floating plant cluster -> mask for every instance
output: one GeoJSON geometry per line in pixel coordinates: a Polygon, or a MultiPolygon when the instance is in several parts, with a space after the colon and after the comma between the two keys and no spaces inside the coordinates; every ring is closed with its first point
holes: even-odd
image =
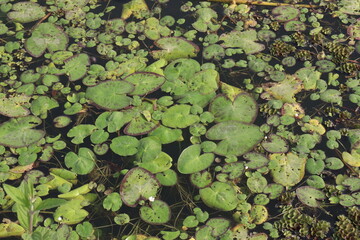
{"type": "Polygon", "coordinates": [[[0,238],[33,240],[42,239],[80,239],[167,240],[179,239],[206,240],[334,239],[357,240],[360,235],[360,73],[360,19],[360,0],[264,1],[225,1],[131,0],[126,2],[93,0],[0,0],[0,203],[1,209],[0,238]]]}

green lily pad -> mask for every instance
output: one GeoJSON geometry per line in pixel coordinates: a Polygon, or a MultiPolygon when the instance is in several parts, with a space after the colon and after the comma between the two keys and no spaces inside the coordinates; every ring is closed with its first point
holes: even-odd
{"type": "Polygon", "coordinates": [[[293,21],[290,21],[286,23],[285,23],[284,27],[285,31],[293,31],[297,32],[304,31],[306,30],[306,26],[303,22],[295,20],[291,20],[293,21]]]}
{"type": "Polygon", "coordinates": [[[82,204],[83,200],[81,199],[73,199],[58,207],[54,213],[54,220],[62,223],[72,225],[72,224],[76,224],[83,221],[89,214],[85,209],[84,211],[82,204]]]}
{"type": "Polygon", "coordinates": [[[225,156],[233,155],[238,156],[242,155],[251,150],[260,142],[263,137],[263,134],[258,126],[251,124],[247,124],[237,121],[226,121],[217,124],[209,129],[206,134],[206,137],[211,140],[221,140],[217,145],[215,152],[217,154],[225,156]]]}
{"type": "Polygon", "coordinates": [[[77,154],[73,152],[68,152],[65,156],[65,165],[69,168],[74,172],[81,175],[85,175],[89,173],[94,169],[95,165],[96,157],[95,155],[90,149],[86,148],[80,148],[77,154]]]}
{"type": "Polygon", "coordinates": [[[81,124],[76,126],[75,125],[72,129],[71,128],[67,134],[68,137],[72,137],[74,138],[70,141],[75,144],[80,144],[84,142],[84,138],[88,137],[89,136],[96,130],[96,126],[89,124],[81,124]]]}
{"type": "Polygon", "coordinates": [[[299,9],[296,8],[292,6],[278,6],[272,10],[272,13],[277,21],[284,22],[288,22],[288,21],[296,19],[299,15],[300,13],[299,9]]]}
{"type": "Polygon", "coordinates": [[[326,198],[325,194],[321,191],[315,188],[307,186],[303,186],[296,189],[296,194],[299,200],[303,203],[311,207],[319,207],[320,205],[320,203],[316,200],[322,200],[326,198]]]}
{"type": "Polygon", "coordinates": [[[293,186],[300,182],[304,176],[305,172],[306,158],[300,157],[291,152],[285,154],[279,154],[275,153],[270,155],[269,169],[270,169],[272,176],[274,181],[284,186],[293,186]]]}
{"type": "Polygon", "coordinates": [[[340,105],[342,104],[342,98],[341,94],[338,90],[334,89],[327,89],[327,90],[321,93],[320,94],[320,99],[325,102],[330,103],[336,103],[340,105]]]}
{"type": "Polygon", "coordinates": [[[71,122],[72,121],[70,117],[66,116],[59,116],[55,118],[54,117],[53,123],[54,121],[54,126],[57,128],[63,128],[69,125],[71,122]]]}
{"type": "Polygon", "coordinates": [[[202,52],[203,58],[207,60],[209,60],[213,59],[218,61],[222,59],[225,55],[225,51],[223,47],[221,45],[217,44],[212,44],[208,46],[204,48],[204,49],[202,52]]]}
{"type": "Polygon", "coordinates": [[[212,236],[214,237],[218,237],[222,235],[230,228],[231,224],[229,220],[228,219],[217,217],[219,218],[213,218],[209,219],[206,223],[206,225],[211,227],[213,229],[211,233],[212,236]]]}
{"type": "Polygon", "coordinates": [[[220,45],[226,48],[242,48],[245,52],[248,55],[263,51],[265,49],[265,45],[255,42],[259,40],[258,39],[256,30],[252,29],[251,30],[241,31],[233,31],[229,33],[225,33],[221,35],[219,39],[220,41],[224,41],[224,43],[220,45]]]}
{"type": "Polygon", "coordinates": [[[215,122],[222,122],[231,120],[235,120],[240,121],[246,123],[250,123],[254,122],[255,118],[256,118],[258,109],[256,101],[250,95],[245,93],[242,93],[237,95],[233,101],[224,95],[219,95],[211,102],[210,107],[210,111],[215,117],[215,122]]]}
{"type": "Polygon", "coordinates": [[[124,108],[130,105],[131,101],[130,97],[126,96],[126,94],[132,92],[134,89],[134,85],[125,81],[106,81],[99,84],[93,87],[88,87],[86,91],[86,97],[90,100],[96,105],[104,109],[111,110],[116,110],[124,108]]]}
{"type": "Polygon", "coordinates": [[[190,113],[191,105],[180,104],[171,107],[166,110],[163,114],[162,118],[162,122],[164,126],[175,128],[185,128],[199,121],[199,116],[191,114],[190,113]]]}
{"type": "Polygon", "coordinates": [[[156,173],[163,172],[169,169],[172,165],[172,157],[168,155],[168,154],[164,152],[160,152],[155,158],[145,161],[143,160],[142,162],[138,163],[138,166],[143,168],[155,174],[156,173]]]}
{"type": "Polygon", "coordinates": [[[152,202],[150,202],[150,206],[142,206],[139,213],[141,219],[150,224],[156,225],[160,224],[163,224],[169,221],[171,216],[171,211],[169,206],[164,202],[160,200],[155,200],[152,202]]]}
{"type": "Polygon", "coordinates": [[[107,195],[103,202],[103,206],[106,210],[110,210],[114,212],[119,210],[122,205],[121,197],[120,197],[119,193],[115,192],[111,193],[112,194],[107,195]]]}
{"type": "Polygon", "coordinates": [[[149,17],[151,18],[146,19],[145,24],[144,35],[151,40],[156,40],[160,38],[161,36],[166,37],[170,35],[171,34],[171,30],[166,26],[160,25],[160,23],[158,19],[154,17],[149,17]]]}
{"type": "Polygon", "coordinates": [[[179,157],[177,167],[179,172],[183,174],[189,174],[204,170],[205,169],[209,167],[212,163],[214,159],[214,154],[210,153],[205,153],[201,155],[200,156],[201,150],[201,146],[200,144],[196,144],[190,146],[183,150],[179,157]]]}
{"type": "Polygon", "coordinates": [[[285,139],[275,134],[272,134],[267,137],[266,141],[263,141],[261,144],[264,149],[269,152],[274,153],[285,153],[287,152],[289,148],[288,144],[285,139]]]}
{"type": "Polygon", "coordinates": [[[126,19],[133,15],[137,18],[142,18],[143,16],[143,14],[147,13],[149,10],[145,0],[131,0],[131,1],[124,4],[121,16],[122,19],[126,19]]]}
{"type": "Polygon", "coordinates": [[[135,86],[134,90],[129,94],[131,95],[145,95],[155,91],[165,82],[165,78],[162,76],[154,73],[148,72],[137,72],[126,77],[124,80],[131,83],[135,86]]]}
{"type": "Polygon", "coordinates": [[[136,207],[140,200],[146,200],[157,195],[157,192],[160,187],[160,184],[154,175],[149,171],[139,167],[133,168],[129,171],[127,173],[124,177],[121,183],[120,189],[120,193],[122,201],[128,206],[132,207],[136,207]]]}
{"type": "Polygon", "coordinates": [[[314,64],[318,67],[317,70],[322,73],[325,73],[333,71],[336,67],[336,64],[334,62],[327,60],[320,60],[318,61],[314,64]]]}
{"type": "Polygon", "coordinates": [[[13,118],[5,122],[0,125],[0,145],[12,147],[14,148],[25,147],[40,140],[45,134],[44,130],[32,129],[32,128],[37,126],[41,124],[41,119],[37,117],[33,116],[27,116],[19,118],[13,118]]]}
{"type": "Polygon", "coordinates": [[[23,23],[27,23],[39,20],[40,19],[45,16],[45,12],[44,8],[37,3],[33,2],[19,2],[12,5],[12,11],[11,11],[7,14],[8,18],[15,22],[23,23]]]}
{"type": "Polygon", "coordinates": [[[64,70],[65,74],[69,76],[69,81],[74,81],[78,80],[82,78],[86,75],[87,70],[87,66],[90,65],[90,59],[88,55],[83,53],[81,53],[73,56],[65,60],[64,70]]]}
{"type": "Polygon", "coordinates": [[[338,170],[344,167],[344,163],[338,158],[334,157],[329,157],[331,158],[326,158],[325,161],[326,168],[330,169],[331,170],[338,170]]]}
{"type": "Polygon", "coordinates": [[[338,2],[337,5],[339,9],[338,10],[343,13],[353,15],[360,15],[360,1],[358,0],[342,0],[338,2]]]}
{"type": "Polygon", "coordinates": [[[175,171],[171,169],[167,169],[166,171],[160,172],[156,174],[156,178],[157,178],[161,185],[166,186],[174,186],[177,182],[177,175],[175,171]]]}
{"type": "Polygon", "coordinates": [[[138,151],[139,141],[137,138],[130,136],[120,136],[113,139],[112,138],[112,142],[110,145],[111,150],[117,154],[121,156],[130,156],[136,154],[138,151]]]}
{"type": "Polygon", "coordinates": [[[196,231],[195,237],[196,239],[211,240],[216,240],[216,237],[213,237],[212,234],[213,228],[209,226],[205,226],[207,225],[203,226],[196,231]]]}
{"type": "Polygon", "coordinates": [[[69,41],[67,36],[60,27],[53,24],[54,23],[45,22],[47,23],[42,23],[37,26],[32,32],[32,36],[25,41],[25,48],[29,54],[35,57],[40,57],[44,53],[47,48],[49,52],[53,52],[61,50],[65,50],[69,41]]]}
{"type": "Polygon", "coordinates": [[[275,199],[279,197],[284,190],[284,187],[282,185],[275,183],[271,184],[269,184],[264,188],[263,192],[267,194],[269,194],[269,198],[271,199],[275,199]]]}
{"type": "Polygon", "coordinates": [[[55,108],[59,107],[59,103],[54,99],[46,96],[39,96],[38,98],[33,101],[32,101],[30,110],[35,116],[39,116],[42,119],[46,119],[48,114],[48,111],[54,108],[55,108]]]}
{"type": "Polygon", "coordinates": [[[151,53],[154,59],[164,59],[169,61],[181,58],[184,58],[195,57],[199,51],[200,50],[198,46],[192,42],[189,41],[185,39],[178,37],[163,37],[165,38],[161,38],[154,42],[155,45],[159,48],[164,49],[162,50],[153,50],[151,53]]]}
{"type": "Polygon", "coordinates": [[[251,191],[257,193],[261,193],[267,185],[267,180],[258,172],[254,173],[253,172],[252,176],[247,179],[247,185],[250,190],[251,191]]]}
{"type": "Polygon", "coordinates": [[[296,70],[295,76],[296,76],[302,81],[305,90],[313,90],[316,88],[316,84],[319,79],[320,81],[321,73],[321,72],[315,70],[315,67],[308,67],[306,68],[302,68],[297,71],[296,70]]]}
{"type": "Polygon", "coordinates": [[[268,164],[269,160],[267,157],[262,154],[254,152],[250,152],[243,155],[243,159],[244,158],[249,161],[248,163],[247,161],[246,166],[251,169],[257,169],[265,166],[268,164]]]}
{"type": "Polygon", "coordinates": [[[296,99],[295,99],[294,95],[302,90],[303,88],[301,81],[296,77],[291,75],[287,75],[284,80],[278,83],[266,83],[262,85],[262,87],[264,91],[261,96],[262,98],[267,99],[271,99],[273,98],[281,101],[286,103],[296,103],[296,99]]]}
{"type": "Polygon", "coordinates": [[[7,97],[4,97],[0,98],[0,114],[4,115],[8,117],[21,117],[29,115],[30,113],[29,109],[22,105],[29,102],[31,98],[30,96],[24,95],[14,95],[16,96],[5,98],[7,97]]]}
{"type": "Polygon", "coordinates": [[[210,8],[205,7],[207,8],[201,8],[196,11],[197,19],[192,25],[197,31],[201,32],[205,32],[208,30],[212,31],[212,32],[217,30],[220,28],[221,24],[215,23],[212,21],[218,18],[217,12],[210,8]]]}
{"type": "Polygon", "coordinates": [[[237,204],[238,204],[239,200],[237,197],[236,192],[233,187],[229,184],[216,181],[215,181],[208,187],[199,190],[202,201],[209,207],[220,210],[225,211],[230,211],[236,208],[237,204]]]}
{"type": "Polygon", "coordinates": [[[182,132],[181,129],[173,129],[160,125],[159,127],[152,131],[147,135],[151,136],[155,136],[159,138],[162,145],[163,144],[168,144],[174,142],[178,140],[181,140],[182,136],[182,132]]]}
{"type": "Polygon", "coordinates": [[[253,205],[250,211],[250,218],[251,218],[253,223],[257,224],[261,224],[265,222],[268,218],[268,214],[269,215],[266,207],[262,205],[253,205]]]}
{"type": "Polygon", "coordinates": [[[208,187],[212,182],[212,177],[210,172],[208,171],[198,171],[200,172],[196,172],[190,175],[190,180],[192,184],[196,187],[200,189],[203,188],[208,187]]]}
{"type": "Polygon", "coordinates": [[[342,157],[344,162],[351,166],[356,167],[360,167],[360,154],[357,150],[353,149],[352,151],[351,149],[351,153],[345,152],[342,153],[342,157]]]}

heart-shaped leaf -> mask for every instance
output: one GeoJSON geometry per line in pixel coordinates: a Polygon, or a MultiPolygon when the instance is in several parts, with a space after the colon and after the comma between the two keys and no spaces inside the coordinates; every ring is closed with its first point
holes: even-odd
{"type": "Polygon", "coordinates": [[[121,156],[130,156],[136,154],[138,151],[139,141],[137,138],[130,136],[120,136],[113,139],[112,138],[112,142],[110,145],[111,150],[117,154],[121,156]]]}
{"type": "Polygon", "coordinates": [[[156,225],[159,224],[163,224],[169,221],[170,220],[171,212],[170,207],[164,202],[160,200],[155,200],[152,202],[150,202],[150,206],[142,206],[140,209],[140,215],[141,219],[150,224],[156,225]]]}
{"type": "Polygon", "coordinates": [[[258,39],[256,30],[252,29],[244,31],[237,31],[235,30],[229,33],[225,33],[220,36],[219,40],[221,40],[225,42],[221,46],[228,48],[242,48],[245,52],[248,55],[263,51],[265,49],[265,45],[255,42],[259,40],[258,39]]]}
{"type": "Polygon", "coordinates": [[[200,155],[201,151],[201,146],[200,144],[196,144],[190,146],[183,150],[179,157],[177,167],[179,172],[183,174],[189,174],[197,172],[205,169],[209,167],[212,163],[214,159],[214,154],[210,153],[207,153],[200,155]]]}
{"type": "Polygon", "coordinates": [[[65,156],[65,165],[69,168],[74,172],[78,174],[83,175],[90,173],[93,169],[95,165],[95,159],[96,159],[95,155],[90,149],[86,148],[80,148],[77,154],[73,152],[68,152],[65,156]]]}
{"type": "Polygon", "coordinates": [[[182,38],[178,37],[165,37],[159,39],[154,43],[155,45],[164,50],[155,50],[151,52],[153,56],[154,59],[159,59],[161,58],[169,61],[181,58],[195,57],[199,51],[199,47],[195,44],[194,43],[182,38]]]}
{"type": "Polygon", "coordinates": [[[230,184],[216,181],[215,180],[210,187],[204,188],[199,190],[202,201],[209,207],[224,211],[230,211],[236,208],[237,204],[238,204],[239,200],[237,197],[236,192],[232,186],[230,184]]]}
{"type": "Polygon", "coordinates": [[[135,86],[134,90],[132,91],[130,95],[145,95],[155,91],[165,82],[165,77],[162,76],[154,73],[148,72],[137,72],[126,77],[124,80],[131,83],[135,86]]]}
{"type": "Polygon", "coordinates": [[[82,78],[86,75],[87,70],[87,66],[90,65],[90,59],[88,55],[83,53],[82,53],[71,57],[65,60],[64,71],[65,74],[69,76],[69,81],[74,81],[78,80],[82,78]]]}
{"type": "Polygon", "coordinates": [[[277,135],[273,134],[272,134],[267,137],[266,141],[263,141],[261,144],[266,151],[273,153],[285,153],[287,152],[289,147],[288,144],[285,139],[277,135]]]}
{"type": "Polygon", "coordinates": [[[15,22],[23,23],[27,23],[35,21],[40,19],[45,16],[45,12],[43,7],[41,7],[38,3],[27,1],[29,2],[19,2],[12,5],[12,11],[11,11],[7,14],[8,18],[14,21],[15,22]]]}
{"type": "Polygon", "coordinates": [[[321,200],[326,198],[325,194],[321,191],[315,188],[307,186],[303,186],[296,189],[296,194],[299,200],[303,203],[311,207],[319,207],[320,205],[320,203],[316,200],[321,200]]]}
{"type": "Polygon", "coordinates": [[[18,96],[8,97],[9,98],[4,97],[0,98],[0,114],[10,117],[21,117],[29,115],[30,113],[29,109],[23,106],[24,103],[28,103],[31,98],[31,97],[24,95],[16,95],[18,96]]]}
{"type": "Polygon", "coordinates": [[[199,116],[191,114],[190,113],[191,105],[180,104],[171,107],[165,111],[162,117],[162,122],[164,126],[175,128],[185,128],[199,121],[199,116]]]}
{"type": "Polygon", "coordinates": [[[137,168],[133,168],[129,171],[127,173],[124,177],[121,183],[120,189],[120,193],[122,201],[128,206],[132,207],[136,207],[140,200],[146,200],[157,195],[157,192],[160,187],[160,184],[156,178],[152,173],[145,169],[138,167],[137,168]]]}

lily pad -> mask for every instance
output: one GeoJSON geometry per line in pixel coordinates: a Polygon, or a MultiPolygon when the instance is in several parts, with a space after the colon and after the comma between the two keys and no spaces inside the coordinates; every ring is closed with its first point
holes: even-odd
{"type": "Polygon", "coordinates": [[[12,11],[11,11],[7,14],[8,18],[15,22],[23,23],[27,23],[39,20],[40,19],[45,16],[45,12],[44,8],[37,3],[33,2],[19,2],[12,5],[12,11]]]}
{"type": "Polygon", "coordinates": [[[305,172],[306,158],[297,156],[296,154],[290,152],[286,154],[279,154],[275,153],[270,155],[269,169],[270,169],[274,181],[284,186],[293,186],[300,182],[304,176],[305,172]]]}
{"type": "Polygon", "coordinates": [[[199,51],[200,50],[198,46],[192,42],[189,41],[185,39],[178,37],[163,37],[165,38],[161,38],[154,42],[155,45],[159,48],[164,49],[162,50],[153,50],[151,53],[154,59],[164,59],[169,61],[181,58],[195,57],[199,51]]]}
{"type": "Polygon", "coordinates": [[[294,31],[298,32],[307,30],[306,29],[306,25],[303,22],[295,20],[293,20],[288,22],[284,25],[285,32],[286,31],[294,31]]]}
{"type": "Polygon", "coordinates": [[[265,45],[255,42],[259,40],[258,39],[256,30],[250,29],[251,30],[241,31],[233,31],[229,33],[222,34],[219,39],[220,41],[224,41],[224,43],[220,45],[226,48],[242,48],[245,52],[248,55],[263,51],[265,49],[265,45]]]}
{"type": "Polygon", "coordinates": [[[302,81],[305,90],[313,90],[316,88],[316,84],[319,79],[320,81],[321,73],[321,72],[315,70],[315,67],[309,67],[307,68],[302,68],[297,71],[296,70],[295,76],[296,76],[302,81]]]}
{"type": "Polygon", "coordinates": [[[162,118],[162,122],[164,126],[175,128],[185,128],[199,121],[199,116],[191,114],[190,113],[191,106],[189,105],[184,104],[180,104],[171,107],[166,110],[163,114],[162,118]]]}
{"type": "Polygon", "coordinates": [[[268,164],[269,160],[267,157],[262,154],[255,152],[249,152],[251,153],[244,154],[243,157],[244,158],[249,161],[248,163],[247,161],[246,166],[251,169],[255,169],[260,168],[268,164]]]}
{"type": "Polygon", "coordinates": [[[303,203],[311,207],[319,207],[320,205],[320,203],[316,200],[321,200],[326,198],[325,194],[321,191],[315,188],[307,186],[303,186],[296,189],[296,194],[299,200],[303,203]]]}
{"type": "Polygon", "coordinates": [[[30,110],[35,116],[39,116],[42,119],[46,119],[48,115],[48,111],[55,108],[59,107],[59,103],[54,99],[46,96],[39,96],[38,98],[33,101],[32,101],[30,110]]]}
{"type": "Polygon", "coordinates": [[[206,137],[211,140],[221,140],[217,145],[215,153],[220,155],[227,156],[232,155],[239,156],[251,150],[260,142],[263,137],[263,134],[258,126],[251,124],[247,124],[237,121],[226,121],[217,124],[209,129],[207,133],[206,132],[206,137]]]}
{"type": "Polygon", "coordinates": [[[160,125],[162,126],[160,126],[151,132],[150,131],[149,136],[155,136],[159,138],[161,142],[161,144],[168,144],[178,140],[181,140],[182,136],[182,132],[181,129],[173,129],[160,125]]]}
{"type": "Polygon", "coordinates": [[[94,153],[89,149],[84,147],[85,148],[80,148],[77,154],[73,152],[68,152],[65,156],[65,165],[69,168],[74,172],[78,174],[83,175],[87,174],[91,172],[95,166],[96,157],[94,153]]]}
{"type": "Polygon", "coordinates": [[[284,22],[288,22],[288,21],[296,19],[299,16],[300,12],[298,9],[292,6],[278,6],[272,10],[272,13],[277,21],[284,22]]]}
{"type": "Polygon", "coordinates": [[[212,182],[212,177],[210,172],[208,171],[199,171],[201,172],[196,172],[190,175],[190,180],[192,184],[196,187],[200,189],[203,188],[208,187],[212,182]]]}
{"type": "Polygon", "coordinates": [[[150,206],[142,206],[140,209],[140,215],[141,219],[150,224],[156,225],[160,224],[164,224],[170,220],[171,212],[170,207],[164,202],[160,200],[155,200],[152,202],[150,202],[150,206]]]}
{"type": "Polygon", "coordinates": [[[133,155],[137,153],[139,144],[139,140],[137,138],[130,136],[120,136],[113,139],[112,138],[112,142],[110,145],[111,150],[117,154],[121,156],[129,156],[133,155]]]}
{"type": "Polygon", "coordinates": [[[29,54],[35,57],[40,57],[44,53],[47,48],[49,52],[53,52],[61,50],[65,50],[69,41],[67,36],[60,27],[53,24],[54,23],[45,22],[47,23],[42,23],[37,26],[32,32],[32,36],[25,41],[25,47],[29,54]]]}
{"type": "Polygon", "coordinates": [[[360,15],[360,1],[358,0],[342,0],[337,3],[340,12],[352,15],[360,15]]]}
{"type": "Polygon", "coordinates": [[[262,85],[264,92],[261,96],[262,98],[269,99],[274,98],[283,102],[292,103],[296,103],[296,99],[295,99],[294,95],[302,90],[303,88],[301,81],[296,77],[295,76],[287,75],[285,79],[282,81],[278,83],[266,83],[262,85]]]}
{"type": "Polygon", "coordinates": [[[64,69],[65,74],[69,76],[69,81],[74,81],[78,80],[82,78],[86,75],[87,70],[87,66],[90,65],[90,59],[88,55],[86,54],[82,53],[77,55],[76,55],[69,58],[64,61],[65,62],[64,69]]]}
{"type": "Polygon", "coordinates": [[[126,77],[124,80],[131,83],[135,86],[134,90],[129,94],[132,95],[145,95],[155,91],[161,87],[161,85],[165,82],[165,78],[162,76],[154,73],[148,72],[137,72],[126,77]]]}
{"type": "Polygon", "coordinates": [[[19,118],[13,118],[5,122],[0,125],[0,145],[12,147],[14,148],[25,147],[40,140],[45,134],[44,130],[31,129],[41,124],[41,119],[37,117],[33,116],[26,116],[19,118]]]}
{"type": "Polygon", "coordinates": [[[127,173],[124,177],[121,183],[120,190],[120,194],[123,202],[128,206],[132,207],[136,207],[140,200],[146,200],[157,195],[157,192],[160,187],[160,184],[154,175],[149,171],[139,167],[133,168],[129,171],[127,173]]]}
{"type": "Polygon", "coordinates": [[[124,108],[130,105],[131,101],[130,97],[126,96],[126,94],[132,92],[134,89],[134,85],[125,81],[106,81],[99,84],[93,87],[88,87],[86,91],[86,97],[99,107],[109,110],[116,110],[124,108]]]}
{"type": "Polygon", "coordinates": [[[354,149],[350,152],[352,153],[344,152],[342,153],[342,157],[344,162],[349,165],[355,167],[360,167],[360,153],[358,152],[359,151],[354,149]]]}
{"type": "Polygon", "coordinates": [[[4,115],[8,117],[23,117],[29,115],[30,113],[29,109],[24,106],[24,104],[29,102],[31,98],[30,96],[24,95],[16,95],[16,96],[5,98],[7,97],[0,98],[0,114],[4,115]]]}
{"type": "Polygon", "coordinates": [[[231,120],[235,120],[247,123],[253,123],[256,117],[258,109],[256,101],[250,95],[245,93],[237,94],[233,102],[227,97],[223,95],[219,95],[211,102],[210,107],[210,111],[215,117],[215,122],[222,122],[231,120]]]}
{"type": "Polygon", "coordinates": [[[274,153],[285,153],[287,152],[289,148],[288,144],[285,139],[275,134],[272,134],[267,137],[266,141],[263,141],[261,144],[264,149],[269,152],[274,153]]]}
{"type": "Polygon", "coordinates": [[[230,228],[230,224],[231,224],[229,220],[224,218],[210,218],[206,223],[206,225],[211,227],[213,229],[211,233],[212,236],[214,237],[218,237],[222,235],[230,228]]]}
{"type": "Polygon", "coordinates": [[[183,174],[189,174],[204,170],[205,169],[209,167],[212,163],[214,159],[214,154],[210,153],[205,153],[201,155],[200,156],[201,150],[201,146],[200,144],[196,144],[190,146],[183,150],[179,157],[177,167],[179,172],[183,174]]]}
{"type": "Polygon", "coordinates": [[[212,32],[217,30],[219,29],[221,25],[213,22],[213,20],[217,19],[218,15],[217,14],[213,9],[209,8],[205,7],[207,8],[201,8],[196,11],[197,19],[192,25],[197,31],[201,32],[205,32],[208,30],[212,31],[212,32]]]}
{"type": "Polygon", "coordinates": [[[166,171],[160,172],[156,174],[156,178],[157,178],[161,185],[166,186],[174,186],[177,182],[177,175],[175,171],[171,169],[167,169],[166,171]]]}
{"type": "Polygon", "coordinates": [[[215,180],[210,187],[204,188],[199,190],[202,201],[209,207],[220,210],[225,211],[230,211],[236,208],[237,204],[238,204],[239,200],[237,197],[236,192],[233,187],[229,184],[216,181],[215,180]]]}

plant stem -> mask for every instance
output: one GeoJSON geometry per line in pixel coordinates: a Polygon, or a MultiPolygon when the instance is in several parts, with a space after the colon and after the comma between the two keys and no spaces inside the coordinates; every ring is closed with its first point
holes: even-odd
{"type": "Polygon", "coordinates": [[[308,4],[293,4],[283,3],[269,2],[261,1],[243,0],[206,0],[208,1],[225,3],[240,4],[258,5],[265,6],[290,6],[308,8],[315,8],[320,6],[308,4]]]}

